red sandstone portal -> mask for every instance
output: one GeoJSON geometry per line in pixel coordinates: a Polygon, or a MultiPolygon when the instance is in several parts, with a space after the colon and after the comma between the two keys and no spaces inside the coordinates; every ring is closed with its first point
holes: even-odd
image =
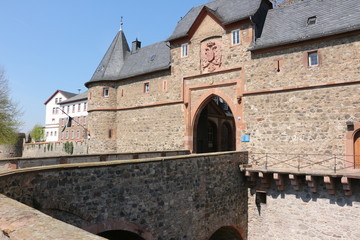
{"type": "Polygon", "coordinates": [[[230,151],[235,150],[235,123],[233,114],[227,103],[219,96],[213,96],[204,102],[203,106],[198,112],[197,116],[195,117],[193,134],[194,138],[194,144],[193,148],[196,153],[216,152],[223,151],[230,151]]]}

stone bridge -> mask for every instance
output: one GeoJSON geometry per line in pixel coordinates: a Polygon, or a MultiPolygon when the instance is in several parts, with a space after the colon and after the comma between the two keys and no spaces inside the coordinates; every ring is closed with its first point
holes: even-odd
{"type": "MultiPolygon", "coordinates": [[[[89,232],[109,239],[170,240],[180,239],[213,240],[229,239],[234,240],[246,239],[247,227],[247,190],[244,177],[239,170],[239,165],[247,162],[247,152],[226,152],[220,153],[176,156],[126,160],[118,160],[94,162],[42,166],[11,170],[0,173],[0,193],[25,204],[55,218],[85,230],[89,232]]],[[[4,219],[0,216],[0,226],[4,219]]],[[[66,162],[72,162],[70,156],[66,162]]],[[[55,239],[48,235],[48,239],[55,239]]]]}

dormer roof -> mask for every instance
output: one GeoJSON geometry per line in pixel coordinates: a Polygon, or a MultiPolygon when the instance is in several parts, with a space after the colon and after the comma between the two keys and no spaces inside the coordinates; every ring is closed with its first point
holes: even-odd
{"type": "Polygon", "coordinates": [[[168,39],[168,41],[176,40],[177,39],[188,36],[188,32],[202,11],[206,7],[220,20],[223,25],[225,25],[242,20],[254,15],[258,10],[262,1],[262,0],[216,0],[193,8],[180,20],[171,36],[168,39]]]}
{"type": "Polygon", "coordinates": [[[279,8],[269,10],[265,22],[261,36],[256,41],[254,45],[250,50],[255,50],[288,44],[317,38],[324,37],[356,30],[360,30],[360,7],[359,0],[343,0],[339,1],[329,0],[309,0],[311,1],[302,2],[279,8]]]}

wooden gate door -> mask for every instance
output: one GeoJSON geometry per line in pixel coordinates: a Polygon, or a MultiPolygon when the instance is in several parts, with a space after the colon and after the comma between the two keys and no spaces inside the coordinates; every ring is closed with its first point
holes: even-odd
{"type": "Polygon", "coordinates": [[[354,139],[354,167],[356,168],[360,168],[360,131],[359,131],[355,134],[354,139]]]}

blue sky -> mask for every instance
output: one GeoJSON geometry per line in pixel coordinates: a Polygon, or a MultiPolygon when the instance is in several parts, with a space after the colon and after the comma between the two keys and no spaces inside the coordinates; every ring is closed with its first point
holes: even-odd
{"type": "Polygon", "coordinates": [[[86,90],[84,83],[89,80],[119,29],[121,16],[125,17],[123,29],[130,44],[137,37],[144,46],[166,39],[173,31],[177,22],[193,7],[210,1],[204,0],[183,0],[179,1],[159,0],[150,1],[146,0],[131,1],[111,0],[23,0],[0,0],[0,30],[0,65],[5,69],[11,91],[11,96],[23,111],[21,132],[27,132],[36,124],[44,125],[45,117],[45,107],[44,102],[58,89],[76,93],[79,87],[82,92],[86,90]]]}

